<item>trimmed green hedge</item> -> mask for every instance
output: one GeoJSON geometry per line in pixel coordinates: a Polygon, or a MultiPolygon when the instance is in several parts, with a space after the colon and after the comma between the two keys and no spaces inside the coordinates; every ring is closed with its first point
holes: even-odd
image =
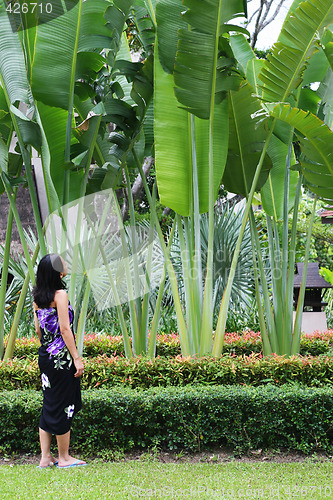
{"type": "MultiPolygon", "coordinates": [[[[121,335],[116,337],[106,335],[91,334],[84,337],[84,349],[83,353],[84,357],[96,357],[101,355],[112,356],[124,356],[124,349],[121,335]]],[[[224,354],[239,355],[250,355],[253,353],[260,353],[262,350],[262,344],[259,332],[250,331],[239,333],[227,333],[225,337],[224,354]]],[[[316,332],[312,334],[302,335],[300,353],[302,355],[311,355],[315,356],[328,353],[333,353],[333,330],[328,330],[324,332],[316,332]]],[[[161,334],[157,336],[156,351],[156,356],[174,357],[181,354],[179,339],[177,334],[173,333],[167,335],[161,334]]],[[[15,347],[15,357],[27,357],[32,358],[37,356],[39,342],[37,338],[21,338],[16,340],[15,347]]]]}
{"type": "MultiPolygon", "coordinates": [[[[83,409],[74,419],[72,438],[73,447],[86,453],[97,453],[105,449],[145,449],[155,446],[170,450],[186,449],[198,450],[215,446],[227,446],[240,453],[259,448],[285,448],[310,453],[320,449],[332,454],[333,426],[333,391],[332,387],[319,389],[290,386],[267,386],[262,388],[226,386],[202,387],[155,388],[144,391],[125,389],[83,391],[83,409]]],[[[32,391],[0,392],[0,451],[11,452],[15,451],[34,452],[38,451],[38,423],[42,397],[41,393],[32,391]]]]}
{"type": "MultiPolygon", "coordinates": [[[[234,357],[226,355],[219,358],[206,357],[193,360],[179,356],[175,358],[157,358],[153,361],[143,357],[138,357],[134,359],[99,357],[85,360],[85,372],[82,378],[82,389],[103,388],[111,388],[115,386],[125,386],[133,388],[140,388],[194,385],[227,385],[236,384],[257,386],[272,383],[278,385],[292,382],[296,382],[315,387],[333,383],[333,358],[328,356],[310,357],[295,356],[288,358],[277,356],[262,358],[258,355],[254,355],[247,357],[234,357]]],[[[15,359],[10,361],[0,362],[0,389],[12,390],[17,389],[40,389],[41,385],[37,360],[15,359]]]]}

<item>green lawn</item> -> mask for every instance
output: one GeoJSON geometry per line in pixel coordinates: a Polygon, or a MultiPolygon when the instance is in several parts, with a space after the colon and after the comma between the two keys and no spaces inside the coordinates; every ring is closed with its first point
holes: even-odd
{"type": "Polygon", "coordinates": [[[33,500],[38,498],[59,500],[63,499],[90,500],[146,498],[181,498],[185,499],[198,498],[202,499],[239,498],[280,498],[333,499],[333,461],[313,462],[309,460],[301,463],[245,463],[237,462],[214,464],[210,463],[188,464],[130,461],[112,463],[94,462],[85,467],[60,470],[55,468],[42,470],[33,465],[0,465],[0,498],[13,500],[26,499],[33,500]]]}

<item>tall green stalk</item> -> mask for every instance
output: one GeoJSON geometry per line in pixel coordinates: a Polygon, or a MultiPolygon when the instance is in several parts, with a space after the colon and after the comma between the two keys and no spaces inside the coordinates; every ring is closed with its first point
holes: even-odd
{"type": "MultiPolygon", "coordinates": [[[[4,361],[10,359],[13,357],[15,342],[17,336],[17,332],[23,309],[27,294],[29,289],[30,277],[29,272],[25,278],[21,291],[20,296],[16,308],[13,320],[11,327],[7,345],[4,357],[4,361]]],[[[38,241],[31,260],[32,265],[34,266],[36,262],[38,255],[40,251],[40,246],[38,241]]]]}
{"type": "Polygon", "coordinates": [[[134,353],[140,352],[140,331],[137,312],[136,311],[136,303],[133,292],[131,272],[130,270],[129,261],[130,257],[128,249],[128,244],[122,217],[119,205],[115,200],[115,210],[118,221],[119,227],[120,236],[122,244],[122,248],[124,253],[124,263],[128,295],[129,299],[128,303],[130,311],[130,317],[132,333],[132,347],[134,353]]]}
{"type": "MultiPolygon", "coordinates": [[[[78,211],[75,229],[75,237],[72,263],[72,267],[70,285],[70,300],[73,305],[75,301],[75,287],[77,271],[77,265],[80,253],[82,259],[82,251],[80,242],[81,228],[83,215],[84,203],[89,173],[95,145],[97,139],[99,128],[101,121],[101,116],[95,116],[90,119],[90,123],[89,127],[93,127],[92,140],[90,141],[90,145],[86,161],[84,176],[81,182],[80,191],[80,196],[78,204],[78,211]]],[[[65,221],[67,221],[67,205],[62,208],[65,221]]]]}
{"type": "MultiPolygon", "coordinates": [[[[4,351],[4,337],[5,315],[6,296],[8,276],[8,271],[10,252],[10,248],[12,232],[13,222],[14,217],[11,209],[9,209],[8,219],[7,222],[6,237],[4,249],[4,256],[1,275],[0,296],[0,361],[3,357],[4,351]]],[[[15,199],[16,197],[16,191],[15,193],[15,199]]]]}
{"type": "MultiPolygon", "coordinates": [[[[85,326],[87,313],[91,288],[91,284],[89,279],[87,279],[86,286],[83,298],[77,329],[77,339],[78,351],[81,356],[83,349],[85,326]]],[[[88,267],[89,269],[94,267],[97,257],[98,251],[100,247],[101,243],[102,233],[105,228],[105,224],[111,202],[110,196],[105,205],[99,225],[97,233],[95,232],[94,246],[89,256],[88,267]]]]}
{"type": "Polygon", "coordinates": [[[258,253],[258,242],[259,240],[257,232],[253,210],[250,210],[250,217],[251,241],[252,251],[254,272],[255,286],[255,290],[256,302],[258,310],[259,322],[263,346],[264,355],[270,355],[273,351],[271,344],[272,340],[269,335],[269,331],[266,327],[264,311],[260,294],[259,276],[265,276],[262,259],[261,250],[258,253]]]}
{"type": "MultiPolygon", "coordinates": [[[[78,50],[80,28],[81,28],[82,0],[79,0],[79,5],[78,20],[76,28],[76,34],[74,47],[73,54],[73,62],[71,72],[69,90],[70,88],[69,95],[68,113],[66,131],[65,147],[64,158],[65,164],[69,165],[70,161],[71,143],[73,121],[74,101],[74,92],[76,77],[75,79],[76,69],[76,65],[78,50]]],[[[69,200],[70,187],[69,183],[70,177],[70,172],[67,168],[64,173],[63,203],[64,207],[68,204],[69,200]]]]}
{"type": "MultiPolygon", "coordinates": [[[[208,334],[202,328],[203,296],[202,258],[201,231],[200,221],[201,219],[199,201],[199,188],[196,141],[195,118],[193,114],[190,115],[191,125],[191,143],[192,147],[191,158],[193,174],[192,184],[193,196],[193,204],[191,218],[191,232],[193,249],[190,255],[191,272],[190,279],[190,285],[193,290],[193,300],[194,317],[193,321],[195,328],[191,327],[194,340],[194,348],[193,353],[200,354],[200,349],[203,344],[201,337],[202,333],[206,339],[208,334]]],[[[190,304],[186,302],[186,309],[190,308],[190,304]]]]}
{"type": "Polygon", "coordinates": [[[24,253],[28,268],[29,275],[32,282],[34,285],[35,279],[33,265],[31,260],[22,225],[15,203],[14,193],[12,189],[9,181],[6,175],[2,171],[1,178],[3,182],[10,204],[11,212],[12,210],[20,237],[24,253]]]}
{"type": "MultiPolygon", "coordinates": [[[[116,308],[121,328],[124,346],[125,354],[127,358],[132,358],[133,354],[129,335],[126,324],[125,319],[121,305],[119,296],[117,288],[115,283],[114,278],[110,269],[109,263],[102,244],[99,241],[99,250],[101,254],[104,266],[107,272],[110,285],[113,294],[115,298],[116,308]]],[[[89,216],[87,218],[93,233],[97,240],[97,233],[92,222],[90,221],[89,216]]]]}
{"type": "MultiPolygon", "coordinates": [[[[159,290],[155,306],[153,318],[151,326],[147,353],[150,358],[154,358],[156,351],[156,341],[158,325],[159,321],[163,295],[164,295],[164,287],[166,279],[167,269],[165,264],[164,266],[164,270],[160,280],[159,290]]],[[[168,255],[169,255],[174,235],[176,225],[174,221],[169,237],[167,248],[168,255]]]]}
{"type": "Polygon", "coordinates": [[[299,351],[301,330],[301,326],[303,309],[306,284],[307,273],[309,257],[310,253],[311,237],[316,211],[316,205],[318,197],[317,198],[317,194],[314,200],[313,207],[309,223],[306,245],[304,262],[302,280],[298,300],[295,319],[294,328],[292,336],[291,350],[291,354],[295,354],[299,351]]]}
{"type": "MultiPolygon", "coordinates": [[[[142,305],[140,295],[140,282],[137,249],[137,235],[135,229],[135,214],[133,197],[132,195],[130,179],[127,164],[125,164],[124,168],[127,187],[127,195],[129,204],[131,243],[131,254],[133,261],[133,278],[127,284],[127,286],[132,288],[133,282],[134,279],[134,285],[135,297],[133,307],[130,307],[130,315],[135,314],[135,318],[133,318],[133,324],[138,325],[137,335],[134,335],[133,340],[133,347],[134,355],[145,353],[147,348],[147,338],[146,331],[141,330],[141,323],[143,319],[142,312],[142,305]]],[[[145,316],[148,312],[147,307],[146,306],[145,316]]]]}
{"type": "Polygon", "coordinates": [[[237,241],[230,269],[227,285],[224,291],[221,303],[212,351],[213,355],[217,357],[221,355],[223,347],[228,308],[230,299],[233,281],[236,273],[238,258],[240,253],[242,240],[243,238],[251,207],[254,194],[261,171],[264,160],[275,126],[277,119],[274,119],[274,121],[268,135],[258,164],[255,173],[245,208],[241,227],[237,241]]]}
{"type": "Polygon", "coordinates": [[[191,351],[188,334],[188,328],[185,319],[179,294],[177,280],[164,239],[164,237],[160,225],[155,204],[154,206],[153,201],[148,184],[143,171],[142,166],[137,157],[135,156],[138,169],[142,179],[145,191],[151,210],[161,246],[163,252],[170,281],[170,284],[172,291],[178,323],[180,339],[184,356],[188,356],[191,355],[191,351]]]}

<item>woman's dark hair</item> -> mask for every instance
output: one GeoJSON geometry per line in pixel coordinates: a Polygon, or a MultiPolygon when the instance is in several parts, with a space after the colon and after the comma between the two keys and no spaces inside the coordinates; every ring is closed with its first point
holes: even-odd
{"type": "Polygon", "coordinates": [[[54,296],[56,290],[65,289],[66,286],[59,274],[64,271],[63,262],[59,255],[55,254],[49,254],[44,256],[39,263],[36,276],[36,284],[32,291],[35,302],[39,308],[48,308],[53,300],[54,296]]]}

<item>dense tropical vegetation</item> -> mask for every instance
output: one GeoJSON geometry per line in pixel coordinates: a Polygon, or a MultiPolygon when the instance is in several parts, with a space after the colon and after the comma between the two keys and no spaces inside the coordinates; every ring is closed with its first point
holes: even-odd
{"type": "Polygon", "coordinates": [[[85,372],[82,378],[83,408],[75,422],[73,446],[76,450],[110,457],[110,453],[136,449],[200,450],[217,446],[229,446],[238,454],[269,448],[279,450],[284,448],[310,453],[323,450],[332,457],[333,289],[326,294],[328,330],[307,335],[301,332],[305,279],[295,305],[293,291],[295,263],[315,261],[326,280],[332,282],[333,226],[322,226],[317,213],[333,203],[333,89],[333,0],[294,0],[275,45],[264,55],[254,47],[264,9],[283,2],[262,1],[254,33],[250,37],[247,8],[251,0],[68,0],[55,3],[52,14],[27,8],[32,2],[0,0],[0,194],[9,206],[6,239],[0,250],[0,420],[2,427],[0,454],[18,452],[36,453],[38,443],[37,429],[41,399],[37,356],[39,343],[33,332],[31,289],[38,260],[48,252],[61,252],[70,270],[67,280],[69,298],[74,308],[78,348],[84,357],[85,372]],[[22,190],[30,197],[35,230],[23,228],[16,199],[22,190]],[[23,253],[12,247],[16,223],[23,253]]]}
{"type": "Polygon", "coordinates": [[[183,355],[221,355],[226,328],[238,290],[244,310],[255,300],[264,353],[293,354],[299,352],[305,281],[297,305],[296,322],[293,326],[293,272],[297,251],[297,225],[300,202],[303,196],[314,197],[304,250],[305,265],[311,255],[311,234],[318,203],[330,203],[333,198],[332,128],[333,8],[330,0],[294,0],[279,37],[267,60],[258,59],[250,45],[247,31],[239,24],[247,15],[246,0],[78,0],[67,12],[41,24],[37,13],[22,14],[15,30],[6,9],[7,2],[0,0],[0,141],[1,191],[10,203],[6,240],[2,255],[2,275],[0,293],[0,350],[3,357],[6,310],[20,288],[4,357],[11,358],[20,320],[34,280],[34,265],[41,256],[50,251],[62,252],[70,265],[69,297],[76,310],[79,349],[83,348],[84,333],[91,309],[112,304],[123,339],[126,357],[145,353],[154,358],[161,311],[174,310],[183,355]],[[24,234],[15,202],[18,186],[24,184],[29,189],[37,230],[37,240],[24,234]],[[43,226],[39,211],[32,172],[32,157],[41,159],[48,209],[51,215],[43,226]],[[225,209],[220,215],[214,207],[221,187],[244,198],[244,206],[237,216],[225,209]],[[140,182],[150,214],[146,227],[136,230],[135,182],[140,182]],[[19,263],[13,261],[10,244],[14,218],[20,233],[25,258],[19,263]],[[156,201],[174,212],[173,224],[162,232],[156,201]],[[254,198],[259,199],[265,213],[265,239],[258,232],[258,220],[252,208],[254,198]],[[136,46],[140,62],[133,62],[129,46],[136,46]],[[8,289],[7,273],[10,266],[16,276],[8,289]],[[238,222],[227,229],[227,218],[235,216],[238,222]]]}

